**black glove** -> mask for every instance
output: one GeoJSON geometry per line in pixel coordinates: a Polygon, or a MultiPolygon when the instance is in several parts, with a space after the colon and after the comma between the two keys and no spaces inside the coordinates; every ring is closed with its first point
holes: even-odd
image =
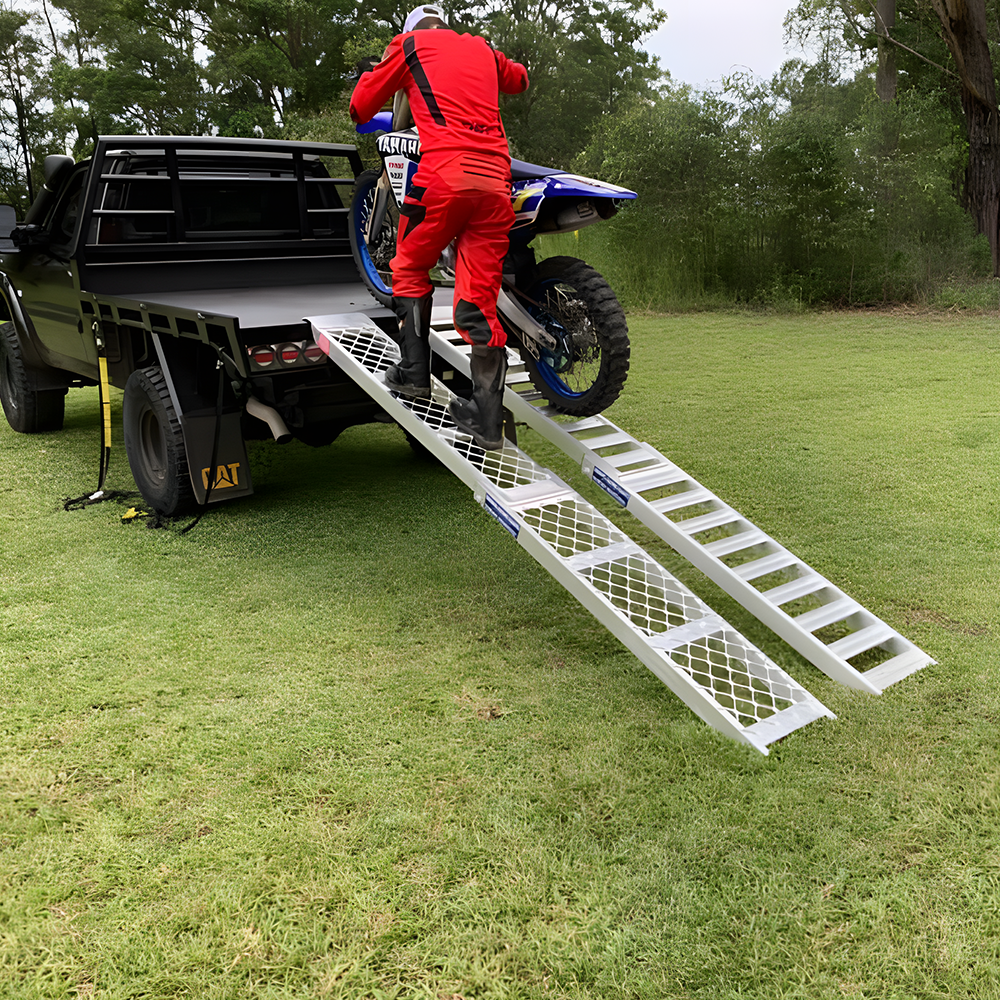
{"type": "Polygon", "coordinates": [[[359,79],[361,75],[372,70],[381,60],[379,56],[364,56],[358,60],[350,77],[352,79],[359,79]]]}

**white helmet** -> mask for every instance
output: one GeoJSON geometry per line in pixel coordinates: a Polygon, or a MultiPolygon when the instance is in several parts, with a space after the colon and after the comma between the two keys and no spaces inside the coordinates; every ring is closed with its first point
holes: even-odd
{"type": "Polygon", "coordinates": [[[402,29],[404,33],[414,30],[419,22],[425,18],[432,17],[440,19],[446,25],[448,24],[447,17],[441,7],[431,4],[424,4],[415,8],[407,15],[402,29]]]}

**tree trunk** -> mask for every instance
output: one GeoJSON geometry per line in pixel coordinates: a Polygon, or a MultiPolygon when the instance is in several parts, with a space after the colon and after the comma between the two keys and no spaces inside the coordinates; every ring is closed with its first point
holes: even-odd
{"type": "Polygon", "coordinates": [[[882,101],[888,103],[895,100],[897,87],[897,72],[895,46],[887,40],[895,26],[896,0],[878,0],[876,14],[876,33],[878,37],[878,62],[876,74],[876,94],[882,101]]]}
{"type": "Polygon", "coordinates": [[[942,35],[954,58],[961,83],[961,98],[966,121],[969,144],[969,160],[966,176],[966,202],[979,230],[987,236],[991,248],[994,274],[1000,276],[1000,125],[998,118],[995,81],[987,40],[985,0],[930,0],[942,26],[942,35]]]}

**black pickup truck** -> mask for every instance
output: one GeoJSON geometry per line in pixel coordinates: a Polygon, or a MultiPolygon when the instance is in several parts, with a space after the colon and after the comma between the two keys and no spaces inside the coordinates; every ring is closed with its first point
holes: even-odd
{"type": "Polygon", "coordinates": [[[314,446],[329,443],[346,427],[386,416],[314,343],[305,316],[362,311],[389,332],[396,326],[391,312],[375,303],[359,280],[348,236],[350,192],[363,166],[355,146],[206,137],[100,137],[90,159],[76,164],[69,156],[49,156],[45,162],[45,186],[19,225],[10,206],[0,206],[0,399],[10,426],[25,433],[60,430],[68,388],[98,384],[103,359],[110,383],[123,390],[124,441],[132,474],[147,503],[164,514],[252,493],[245,439],[294,436],[314,446]]]}

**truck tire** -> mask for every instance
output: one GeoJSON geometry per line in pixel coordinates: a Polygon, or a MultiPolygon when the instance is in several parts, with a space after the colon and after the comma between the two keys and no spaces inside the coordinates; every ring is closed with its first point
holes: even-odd
{"type": "Polygon", "coordinates": [[[13,430],[22,433],[41,433],[61,430],[64,422],[66,389],[35,390],[31,388],[30,376],[25,363],[14,325],[8,322],[0,325],[0,402],[7,420],[13,430]]]}
{"type": "Polygon", "coordinates": [[[137,486],[145,501],[157,512],[166,516],[182,515],[196,507],[184,444],[183,432],[169,393],[164,375],[159,365],[133,371],[124,388],[123,419],[125,447],[130,467],[137,486]]]}

